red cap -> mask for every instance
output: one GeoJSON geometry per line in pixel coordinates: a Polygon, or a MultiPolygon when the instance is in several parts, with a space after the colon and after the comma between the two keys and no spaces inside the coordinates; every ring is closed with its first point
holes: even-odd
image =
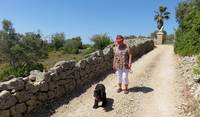
{"type": "Polygon", "coordinates": [[[116,38],[116,42],[119,42],[117,43],[122,42],[124,41],[124,38],[116,38]]]}

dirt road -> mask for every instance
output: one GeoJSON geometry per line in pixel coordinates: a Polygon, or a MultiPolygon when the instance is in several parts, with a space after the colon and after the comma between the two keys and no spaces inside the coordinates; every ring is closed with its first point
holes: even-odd
{"type": "Polygon", "coordinates": [[[93,92],[95,85],[90,88],[84,93],[78,97],[73,99],[67,104],[59,108],[57,108],[56,112],[51,116],[56,117],[116,117],[184,117],[179,114],[180,113],[178,108],[181,103],[180,97],[179,86],[177,82],[176,65],[176,58],[173,52],[173,46],[167,45],[161,45],[156,48],[152,51],[145,55],[135,62],[134,62],[132,67],[133,73],[129,73],[129,87],[130,91],[129,94],[124,94],[123,92],[119,93],[116,92],[117,88],[117,80],[114,73],[107,76],[102,82],[106,87],[107,96],[108,100],[108,106],[105,108],[100,107],[97,109],[92,108],[94,100],[93,96],[93,92]]]}

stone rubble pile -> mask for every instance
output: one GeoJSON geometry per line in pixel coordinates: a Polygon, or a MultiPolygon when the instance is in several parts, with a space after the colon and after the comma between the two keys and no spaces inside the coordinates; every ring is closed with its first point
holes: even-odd
{"type": "Polygon", "coordinates": [[[178,57],[179,68],[178,69],[180,76],[180,78],[184,79],[185,83],[186,83],[186,87],[183,95],[186,96],[183,98],[186,98],[186,103],[182,105],[182,107],[185,112],[184,111],[185,115],[186,116],[190,117],[195,116],[199,116],[200,112],[198,112],[200,109],[200,79],[200,75],[194,74],[193,71],[194,68],[197,64],[197,56],[190,56],[192,57],[187,56],[185,57],[178,57]]]}

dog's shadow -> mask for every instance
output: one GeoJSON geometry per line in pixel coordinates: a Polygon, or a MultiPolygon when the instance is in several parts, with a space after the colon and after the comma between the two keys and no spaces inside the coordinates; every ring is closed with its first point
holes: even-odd
{"type": "Polygon", "coordinates": [[[139,92],[148,93],[153,91],[155,90],[149,87],[141,86],[143,87],[133,87],[128,90],[131,92],[139,92]]]}
{"type": "Polygon", "coordinates": [[[105,112],[108,112],[113,110],[113,106],[114,100],[110,98],[107,98],[107,103],[106,107],[104,107],[105,112]]]}

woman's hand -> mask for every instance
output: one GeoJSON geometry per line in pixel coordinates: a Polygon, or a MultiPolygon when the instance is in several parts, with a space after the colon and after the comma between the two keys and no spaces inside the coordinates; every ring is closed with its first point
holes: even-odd
{"type": "Polygon", "coordinates": [[[113,70],[116,70],[116,68],[114,64],[113,65],[113,70]]]}
{"type": "Polygon", "coordinates": [[[131,70],[132,64],[129,64],[128,67],[129,72],[132,73],[133,73],[132,68],[131,70]]]}
{"type": "Polygon", "coordinates": [[[132,63],[129,63],[128,65],[128,69],[131,69],[132,65],[132,63]]]}

